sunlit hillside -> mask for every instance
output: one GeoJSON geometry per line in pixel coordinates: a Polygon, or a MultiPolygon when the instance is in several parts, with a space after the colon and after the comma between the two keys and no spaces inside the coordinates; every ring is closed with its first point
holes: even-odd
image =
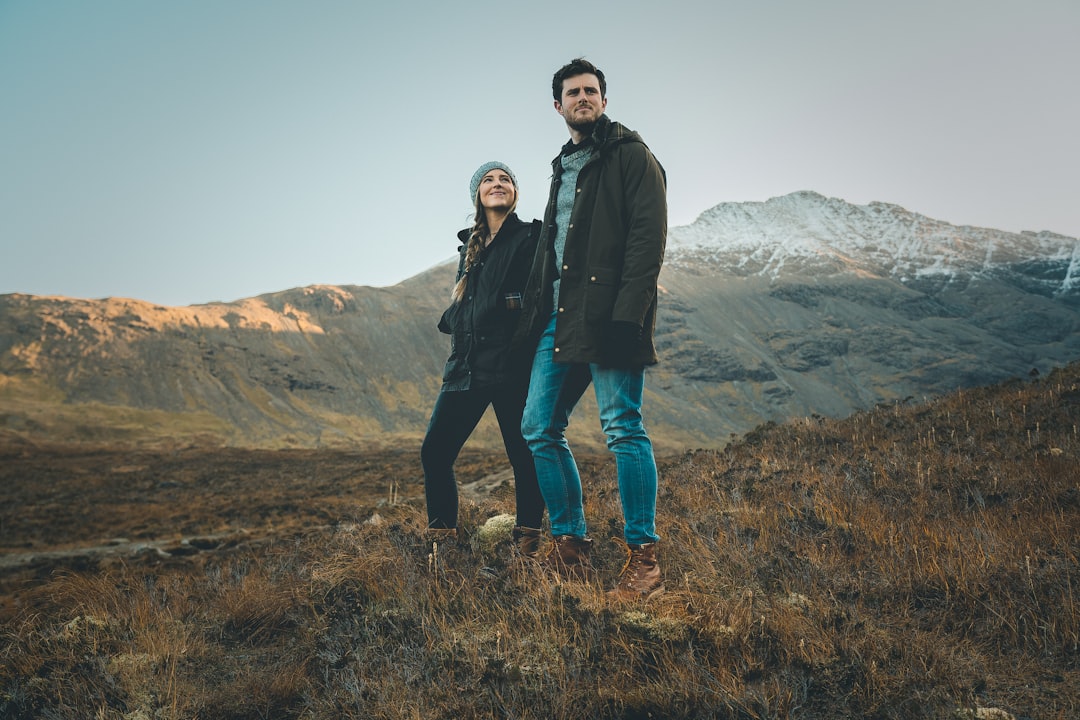
{"type": "MultiPolygon", "coordinates": [[[[816,415],[835,418],[908,397],[921,399],[1064,365],[1080,358],[1080,240],[1050,233],[1029,234],[951,225],[896,206],[878,203],[862,206],[804,191],[758,203],[724,203],[708,211],[691,225],[672,229],[660,283],[655,340],[660,362],[648,370],[644,408],[649,435],[664,452],[719,446],[765,422],[816,415]]],[[[228,447],[382,449],[419,442],[439,390],[450,341],[435,328],[447,301],[456,265],[451,260],[389,288],[310,285],[231,302],[172,308],[126,298],[94,300],[0,294],[0,430],[36,442],[106,442],[158,448],[214,444],[228,447]]],[[[604,448],[589,392],[571,422],[579,449],[604,448]]],[[[489,415],[471,441],[490,449],[501,449],[501,437],[489,415]]]]}

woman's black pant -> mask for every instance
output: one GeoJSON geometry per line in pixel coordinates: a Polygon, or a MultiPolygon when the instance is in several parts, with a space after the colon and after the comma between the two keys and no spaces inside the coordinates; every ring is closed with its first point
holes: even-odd
{"type": "Polygon", "coordinates": [[[519,526],[540,528],[545,506],[539,488],[532,455],[521,433],[521,422],[527,391],[527,383],[517,382],[458,391],[444,391],[438,396],[421,450],[421,457],[425,478],[425,489],[429,528],[457,528],[458,492],[453,466],[460,451],[490,404],[494,409],[507,455],[515,475],[516,521],[519,526]]]}

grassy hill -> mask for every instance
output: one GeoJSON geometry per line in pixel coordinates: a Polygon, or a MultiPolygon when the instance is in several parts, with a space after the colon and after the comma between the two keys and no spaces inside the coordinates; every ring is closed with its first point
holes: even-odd
{"type": "MultiPolygon", "coordinates": [[[[459,480],[476,484],[463,505],[464,541],[431,555],[420,540],[423,506],[413,452],[365,459],[328,450],[306,454],[210,450],[208,455],[106,456],[109,473],[51,471],[54,484],[24,480],[64,454],[22,443],[4,448],[3,585],[7,600],[0,650],[0,716],[11,718],[793,718],[1072,718],[1080,715],[1080,430],[1080,364],[1041,377],[957,393],[926,403],[890,403],[839,421],[817,417],[759,428],[724,450],[696,450],[662,461],[659,525],[668,593],[648,603],[613,605],[603,595],[621,567],[621,519],[612,462],[589,457],[586,511],[596,545],[597,585],[554,585],[531,568],[508,562],[505,513],[512,512],[511,488],[490,482],[505,462],[496,455],[469,455],[459,480]],[[108,504],[111,487],[129,494],[111,515],[87,513],[137,536],[154,530],[125,523],[155,504],[190,502],[187,520],[169,514],[156,542],[122,552],[86,551],[90,535],[60,529],[68,554],[47,555],[50,533],[13,523],[15,517],[44,517],[79,499],[79,481],[108,504]]],[[[84,446],[75,461],[87,469],[96,461],[84,446]]]]}

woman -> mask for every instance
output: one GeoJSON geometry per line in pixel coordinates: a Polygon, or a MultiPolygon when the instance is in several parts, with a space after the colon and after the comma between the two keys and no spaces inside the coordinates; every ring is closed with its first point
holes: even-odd
{"type": "Polygon", "coordinates": [[[531,353],[511,346],[521,311],[521,299],[539,235],[540,222],[523,223],[514,212],[518,198],[517,180],[508,166],[499,162],[486,162],[472,175],[469,192],[475,207],[474,226],[458,232],[460,260],[450,308],[443,313],[438,328],[451,336],[451,354],[445,366],[442,385],[421,450],[428,518],[428,534],[435,538],[457,535],[458,493],[452,464],[489,405],[493,406],[507,454],[515,475],[516,523],[513,533],[515,551],[527,557],[537,557],[544,506],[531,453],[521,434],[521,420],[528,387],[531,353]]]}

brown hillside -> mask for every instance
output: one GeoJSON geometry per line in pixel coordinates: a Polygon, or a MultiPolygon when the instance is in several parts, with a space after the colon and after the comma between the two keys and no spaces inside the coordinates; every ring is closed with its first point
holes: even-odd
{"type": "MultiPolygon", "coordinates": [[[[797,193],[762,203],[723,204],[705,213],[693,225],[672,229],[662,274],[655,339],[661,363],[649,369],[643,412],[653,442],[665,452],[724,445],[730,437],[766,423],[813,415],[841,418],[883,402],[930,397],[1052,369],[1080,359],[1079,240],[1049,233],[1015,233],[948,225],[890,205],[857,206],[811,193],[797,193]]],[[[448,300],[455,264],[449,261],[389,288],[313,285],[231,302],[173,308],[118,298],[96,300],[0,294],[0,428],[35,442],[102,442],[152,448],[215,444],[229,447],[384,449],[417,442],[426,428],[450,342],[435,327],[448,300]]],[[[579,449],[604,448],[589,394],[572,425],[579,449]]],[[[489,417],[472,439],[476,446],[498,449],[502,441],[489,417]]]]}
{"type": "MultiPolygon", "coordinates": [[[[424,510],[416,492],[415,455],[228,451],[123,455],[131,451],[43,448],[19,440],[4,449],[3,574],[9,604],[0,645],[0,715],[5,717],[194,718],[1072,718],[1080,715],[1080,587],[1080,364],[1032,380],[958,392],[928,403],[888,403],[839,421],[820,417],[761,427],[725,450],[691,451],[662,462],[659,524],[668,593],[646,604],[612,605],[602,593],[620,567],[618,499],[610,463],[601,458],[588,467],[587,512],[597,547],[598,585],[554,585],[532,569],[509,562],[501,514],[511,511],[511,489],[484,481],[464,507],[465,541],[430,556],[418,533],[424,510]],[[130,537],[115,554],[100,550],[108,516],[130,537]],[[67,547],[68,555],[26,558],[49,547],[67,547]],[[93,529],[78,530],[79,518],[95,518],[93,529]]],[[[482,481],[504,465],[499,457],[471,456],[460,481],[482,481]]]]}

